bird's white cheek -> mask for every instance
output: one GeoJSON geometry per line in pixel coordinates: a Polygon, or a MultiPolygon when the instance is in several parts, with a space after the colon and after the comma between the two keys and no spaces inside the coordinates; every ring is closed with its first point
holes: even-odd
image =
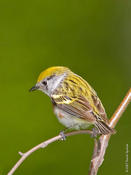
{"type": "Polygon", "coordinates": [[[65,76],[65,74],[62,74],[62,75],[55,77],[49,81],[48,82],[48,90],[49,94],[53,93],[53,92],[61,83],[65,76]]]}

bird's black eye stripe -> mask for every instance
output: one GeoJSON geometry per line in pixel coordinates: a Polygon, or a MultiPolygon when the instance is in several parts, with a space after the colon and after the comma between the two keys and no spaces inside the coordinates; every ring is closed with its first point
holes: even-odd
{"type": "Polygon", "coordinates": [[[43,85],[47,85],[47,82],[45,81],[42,82],[43,85]]]}
{"type": "Polygon", "coordinates": [[[56,75],[51,75],[51,76],[46,79],[48,80],[52,79],[52,78],[56,75]]]}

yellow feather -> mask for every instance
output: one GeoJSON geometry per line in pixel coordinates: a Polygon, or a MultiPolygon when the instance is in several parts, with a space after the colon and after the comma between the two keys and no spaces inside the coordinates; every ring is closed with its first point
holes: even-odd
{"type": "Polygon", "coordinates": [[[57,75],[62,73],[63,72],[70,70],[69,69],[65,67],[59,66],[55,66],[57,67],[50,67],[42,72],[40,74],[37,80],[37,82],[39,82],[43,79],[54,74],[58,74],[57,75]]]}

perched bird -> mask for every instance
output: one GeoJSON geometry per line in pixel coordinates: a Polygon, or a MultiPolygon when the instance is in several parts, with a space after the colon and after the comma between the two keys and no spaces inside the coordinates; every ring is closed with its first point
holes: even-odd
{"type": "Polygon", "coordinates": [[[110,133],[111,134],[115,133],[114,129],[112,129],[109,125],[109,124],[106,113],[102,104],[96,93],[92,87],[81,77],[78,75],[74,73],[68,68],[59,66],[60,67],[51,67],[42,72],[39,76],[36,85],[31,88],[30,91],[39,90],[43,92],[49,96],[51,100],[53,105],[54,111],[60,123],[61,123],[67,128],[78,130],[82,129],[86,129],[91,125],[95,126],[95,131],[94,135],[98,134],[102,134],[105,135],[110,133]]]}

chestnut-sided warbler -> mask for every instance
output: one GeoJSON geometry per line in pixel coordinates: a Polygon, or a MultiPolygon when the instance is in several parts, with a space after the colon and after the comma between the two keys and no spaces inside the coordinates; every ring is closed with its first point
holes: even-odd
{"type": "Polygon", "coordinates": [[[60,123],[61,123],[68,128],[79,130],[82,129],[87,129],[90,125],[94,125],[95,127],[95,133],[97,130],[97,134],[103,134],[105,135],[111,133],[111,134],[115,132],[108,124],[108,120],[103,106],[101,102],[93,88],[81,77],[74,73],[69,69],[65,67],[50,67],[41,73],[38,78],[36,85],[31,88],[30,91],[39,90],[43,92],[49,96],[51,100],[54,107],[54,112],[56,115],[60,123]]]}

